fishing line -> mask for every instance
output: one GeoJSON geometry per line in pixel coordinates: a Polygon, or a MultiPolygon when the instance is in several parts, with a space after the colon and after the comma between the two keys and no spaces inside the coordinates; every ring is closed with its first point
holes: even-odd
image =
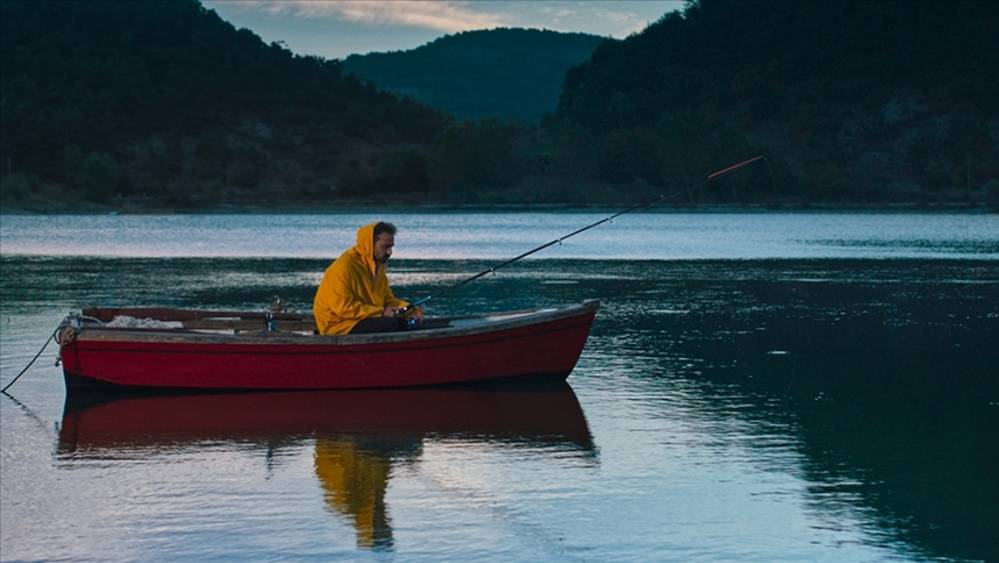
{"type": "Polygon", "coordinates": [[[610,222],[619,216],[655,205],[689,193],[705,186],[709,183],[722,177],[730,174],[750,164],[760,160],[766,160],[762,154],[723,168],[708,175],[705,180],[681,190],[668,194],[661,194],[651,200],[634,205],[616,213],[535,248],[505,261],[498,265],[478,273],[436,293],[414,301],[399,311],[398,315],[403,314],[416,307],[466,285],[486,275],[493,273],[497,270],[556,244],[560,244],[567,239],[604,223],[610,222]]]}

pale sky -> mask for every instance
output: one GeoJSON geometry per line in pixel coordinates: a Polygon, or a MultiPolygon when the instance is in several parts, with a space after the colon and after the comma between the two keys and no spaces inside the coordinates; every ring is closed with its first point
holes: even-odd
{"type": "Polygon", "coordinates": [[[534,28],[568,32],[583,32],[603,36],[622,38],[641,30],[667,12],[682,8],[683,0],[315,0],[202,0],[204,5],[238,28],[248,28],[268,43],[282,40],[294,53],[329,58],[344,58],[349,54],[413,49],[443,35],[469,30],[502,27],[534,28]]]}

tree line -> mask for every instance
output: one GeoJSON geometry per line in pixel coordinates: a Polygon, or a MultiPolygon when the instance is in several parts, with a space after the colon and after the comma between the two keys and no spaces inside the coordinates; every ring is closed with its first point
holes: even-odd
{"type": "Polygon", "coordinates": [[[292,199],[330,193],[345,164],[375,158],[387,147],[430,144],[451,120],[439,111],[383,91],[343,73],[339,62],[294,55],[280,43],[266,44],[248,29],[236,29],[195,0],[114,1],[110,0],[43,2],[13,0],[2,3],[0,108],[2,112],[0,163],[6,200],[24,193],[104,202],[116,196],[163,201],[201,200],[208,202],[245,198],[292,199]]]}
{"type": "Polygon", "coordinates": [[[999,3],[972,0],[845,2],[696,0],[625,40],[600,42],[590,58],[566,72],[556,108],[536,124],[503,116],[465,121],[401,95],[386,92],[345,72],[340,61],[297,56],[279,43],[266,44],[249,30],[237,29],[194,0],[32,2],[12,0],[2,3],[0,178],[4,203],[41,207],[89,202],[144,208],[234,205],[328,205],[373,201],[411,203],[607,203],[635,200],[698,182],[708,172],[753,154],[767,154],[770,165],[728,178],[715,189],[692,193],[678,203],[999,203],[999,77],[994,62],[997,43],[990,22],[999,21],[999,3]]]}
{"type": "Polygon", "coordinates": [[[624,41],[602,43],[590,60],[569,71],[551,128],[577,130],[576,143],[595,148],[592,176],[617,183],[635,179],[653,184],[669,184],[675,177],[686,182],[699,172],[724,164],[735,154],[765,153],[776,166],[777,181],[755,180],[756,188],[745,195],[759,200],[817,202],[963,201],[999,198],[999,67],[994,63],[999,44],[993,23],[999,20],[999,3],[970,0],[943,3],[923,0],[848,1],[838,2],[783,0],[690,0],[683,11],[670,13],[640,33],[624,41]]]}

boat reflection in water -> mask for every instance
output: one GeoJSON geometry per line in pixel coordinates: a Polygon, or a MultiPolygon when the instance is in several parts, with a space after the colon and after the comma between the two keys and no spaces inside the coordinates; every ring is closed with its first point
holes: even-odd
{"type": "Polygon", "coordinates": [[[597,454],[584,414],[572,389],[564,381],[556,385],[351,391],[330,391],[126,397],[68,397],[59,434],[58,457],[64,462],[193,450],[204,444],[261,445],[269,459],[276,448],[314,445],[314,470],[330,511],[350,522],[356,530],[358,547],[391,548],[393,541],[385,494],[394,464],[415,461],[422,455],[424,440],[452,440],[510,448],[529,448],[532,454],[554,453],[561,458],[567,451],[595,461],[597,454]]]}

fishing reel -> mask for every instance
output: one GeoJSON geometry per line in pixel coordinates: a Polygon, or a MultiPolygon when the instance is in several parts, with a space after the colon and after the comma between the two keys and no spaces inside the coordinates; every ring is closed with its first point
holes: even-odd
{"type": "Polygon", "coordinates": [[[395,317],[403,330],[414,330],[420,328],[422,325],[422,319],[412,312],[417,306],[410,304],[398,310],[395,317]]]}

